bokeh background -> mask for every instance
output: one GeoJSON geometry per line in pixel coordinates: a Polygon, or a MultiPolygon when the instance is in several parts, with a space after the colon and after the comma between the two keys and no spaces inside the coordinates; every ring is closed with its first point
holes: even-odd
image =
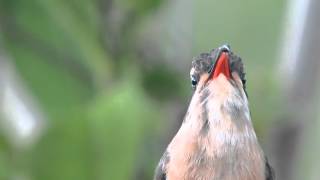
{"type": "Polygon", "coordinates": [[[233,50],[243,58],[246,67],[249,99],[252,117],[259,139],[279,180],[300,179],[311,179],[318,180],[320,176],[320,144],[319,61],[320,53],[319,32],[320,3],[316,0],[276,0],[262,1],[250,0],[244,1],[188,0],[30,0],[0,0],[0,180],[123,180],[132,179],[143,180],[152,179],[155,167],[167,145],[179,127],[192,95],[189,73],[192,57],[226,43],[230,44],[233,50]]]}

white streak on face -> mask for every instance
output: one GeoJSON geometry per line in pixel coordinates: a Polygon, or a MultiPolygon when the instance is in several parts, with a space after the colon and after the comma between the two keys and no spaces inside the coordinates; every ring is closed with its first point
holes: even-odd
{"type": "Polygon", "coordinates": [[[193,80],[194,79],[194,75],[196,72],[195,73],[195,68],[193,66],[190,71],[190,79],[193,80]]]}

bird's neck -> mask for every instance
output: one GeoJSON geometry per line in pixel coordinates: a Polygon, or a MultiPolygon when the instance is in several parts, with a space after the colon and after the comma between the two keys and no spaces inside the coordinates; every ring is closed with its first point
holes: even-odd
{"type": "Polygon", "coordinates": [[[203,89],[199,97],[199,106],[198,106],[200,114],[198,114],[199,119],[192,118],[193,123],[197,124],[200,129],[199,134],[205,139],[207,139],[214,143],[209,144],[207,148],[215,148],[212,152],[219,153],[220,150],[224,151],[227,148],[233,149],[234,148],[244,148],[252,146],[258,146],[256,135],[251,122],[250,113],[248,105],[247,97],[245,96],[244,92],[236,88],[229,84],[230,87],[225,86],[218,90],[218,89],[215,90],[216,87],[210,87],[210,84],[207,89],[203,89]]]}
{"type": "Polygon", "coordinates": [[[191,125],[194,129],[198,129],[200,135],[203,137],[213,138],[222,143],[232,144],[242,140],[247,142],[247,140],[257,141],[255,133],[251,121],[247,98],[244,91],[221,77],[214,81],[209,83],[206,87],[197,89],[192,99],[185,121],[191,125]]]}
{"type": "Polygon", "coordinates": [[[207,86],[197,89],[191,101],[188,112],[190,113],[197,114],[198,117],[194,117],[190,118],[194,121],[207,121],[214,126],[225,125],[230,124],[234,124],[239,127],[246,126],[252,126],[250,114],[247,97],[243,89],[238,87],[237,83],[232,83],[223,76],[219,76],[219,77],[212,81],[207,84],[207,86]]]}
{"type": "Polygon", "coordinates": [[[232,85],[219,86],[219,84],[210,84],[203,89],[196,91],[190,104],[185,120],[177,134],[169,146],[168,150],[173,157],[170,166],[180,168],[180,170],[185,166],[186,171],[179,171],[178,175],[185,174],[192,179],[199,176],[198,172],[203,172],[202,178],[211,177],[215,177],[215,179],[221,179],[222,175],[226,179],[246,179],[253,180],[264,179],[264,158],[263,153],[259,145],[250,119],[250,115],[247,100],[243,92],[233,88],[232,85]]]}

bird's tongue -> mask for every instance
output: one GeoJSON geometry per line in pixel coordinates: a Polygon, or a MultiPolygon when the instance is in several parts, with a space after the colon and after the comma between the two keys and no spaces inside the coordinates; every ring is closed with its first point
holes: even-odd
{"type": "Polygon", "coordinates": [[[230,79],[231,77],[230,71],[229,58],[227,53],[226,52],[222,52],[219,58],[216,63],[211,76],[212,80],[213,79],[219,76],[221,73],[224,74],[227,79],[230,79]]]}

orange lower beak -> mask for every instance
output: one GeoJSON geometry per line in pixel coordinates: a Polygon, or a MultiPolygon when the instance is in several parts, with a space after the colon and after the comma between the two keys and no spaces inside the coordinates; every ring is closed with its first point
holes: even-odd
{"type": "Polygon", "coordinates": [[[220,56],[216,62],[216,64],[214,66],[213,73],[212,71],[211,79],[213,79],[217,77],[221,74],[223,74],[227,79],[231,79],[230,67],[229,62],[229,57],[227,52],[222,52],[220,56]]]}

